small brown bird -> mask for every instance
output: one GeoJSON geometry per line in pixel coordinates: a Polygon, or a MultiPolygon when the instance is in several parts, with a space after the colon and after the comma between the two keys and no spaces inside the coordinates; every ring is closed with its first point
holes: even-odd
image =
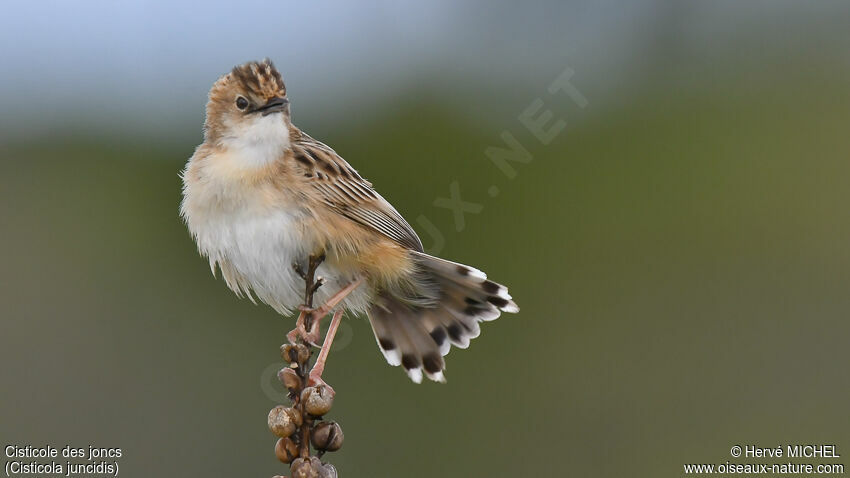
{"type": "MultiPolygon", "coordinates": [[[[219,268],[228,286],[238,295],[255,296],[285,316],[304,302],[304,282],[295,269],[306,269],[308,258],[324,258],[315,273],[324,280],[314,297],[324,305],[315,310],[302,310],[292,340],[300,335],[313,344],[318,341],[318,319],[334,309],[337,323],[343,310],[368,315],[381,351],[392,366],[402,365],[412,380],[419,383],[424,375],[435,381],[444,381],[444,358],[452,345],[465,349],[480,332],[479,322],[497,319],[501,312],[519,312],[505,286],[492,282],[478,269],[424,254],[419,237],[399,213],[362,176],[330,148],[292,125],[285,84],[269,59],[240,65],[214,83],[206,108],[203,142],[188,161],[182,176],[184,184],[181,213],[202,254],[208,258],[214,275],[219,268]],[[312,330],[305,329],[305,314],[314,317],[312,330]]],[[[317,363],[312,379],[319,382],[322,364],[317,363]]]]}

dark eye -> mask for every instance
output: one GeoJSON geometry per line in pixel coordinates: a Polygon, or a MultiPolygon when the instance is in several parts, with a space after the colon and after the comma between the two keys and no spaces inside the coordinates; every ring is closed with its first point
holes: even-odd
{"type": "Polygon", "coordinates": [[[249,103],[247,99],[242,96],[238,96],[236,100],[236,105],[238,109],[243,110],[247,108],[249,103]]]}

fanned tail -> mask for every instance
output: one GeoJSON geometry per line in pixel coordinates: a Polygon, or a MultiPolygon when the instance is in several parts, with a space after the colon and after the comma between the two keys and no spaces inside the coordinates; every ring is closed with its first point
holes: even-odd
{"type": "Polygon", "coordinates": [[[433,381],[444,382],[445,356],[450,351],[451,345],[461,348],[468,348],[470,340],[480,335],[479,322],[495,320],[503,312],[515,313],[520,310],[509,294],[506,287],[489,280],[480,270],[411,250],[411,255],[418,267],[423,282],[422,287],[435,290],[436,299],[424,305],[387,291],[380,293],[369,313],[370,320],[380,348],[388,362],[394,366],[402,365],[409,376],[416,383],[421,382],[423,374],[433,381]]]}

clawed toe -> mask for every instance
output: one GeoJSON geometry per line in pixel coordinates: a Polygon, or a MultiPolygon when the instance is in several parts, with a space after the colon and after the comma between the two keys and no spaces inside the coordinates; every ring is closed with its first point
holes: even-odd
{"type": "Polygon", "coordinates": [[[290,344],[296,344],[299,338],[305,338],[310,335],[306,331],[302,326],[298,326],[287,334],[287,338],[290,344]]]}
{"type": "Polygon", "coordinates": [[[320,333],[320,322],[322,317],[316,309],[301,305],[298,307],[301,312],[296,323],[296,328],[287,334],[287,338],[291,344],[295,344],[299,338],[303,339],[307,343],[314,346],[319,346],[319,342],[321,338],[320,333]],[[307,329],[308,325],[310,328],[309,332],[307,329]]]}
{"type": "Polygon", "coordinates": [[[298,335],[298,329],[294,329],[288,333],[287,334],[287,339],[290,344],[294,345],[297,343],[298,335]]]}
{"type": "Polygon", "coordinates": [[[319,343],[321,338],[318,324],[315,324],[313,328],[314,330],[310,332],[303,335],[303,339],[309,344],[318,348],[320,345],[319,343]]]}

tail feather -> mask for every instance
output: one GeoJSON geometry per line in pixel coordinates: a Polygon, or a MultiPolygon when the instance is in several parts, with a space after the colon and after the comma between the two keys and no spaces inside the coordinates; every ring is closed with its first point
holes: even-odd
{"type": "Polygon", "coordinates": [[[380,293],[368,315],[380,348],[388,362],[393,366],[402,365],[412,380],[418,384],[424,375],[435,381],[444,381],[445,356],[453,345],[459,348],[467,348],[471,340],[480,334],[480,322],[495,320],[503,312],[518,312],[519,308],[508,293],[507,288],[489,280],[483,272],[474,268],[417,252],[411,251],[422,277],[429,283],[422,286],[437,290],[436,299],[433,304],[418,304],[387,291],[380,293]]]}
{"type": "Polygon", "coordinates": [[[388,362],[392,366],[402,365],[410,378],[417,383],[421,382],[424,372],[431,380],[444,381],[442,372],[444,365],[440,347],[424,327],[419,318],[421,309],[409,305],[387,294],[383,294],[378,297],[369,314],[371,324],[380,348],[388,362]]]}
{"type": "MultiPolygon", "coordinates": [[[[464,301],[469,305],[479,306],[478,302],[485,302],[494,306],[499,310],[515,314],[519,309],[505,286],[488,280],[486,274],[475,268],[418,252],[411,252],[415,257],[441,281],[448,282],[456,285],[457,287],[448,289],[456,295],[465,293],[464,301]]],[[[491,319],[482,320],[492,320],[498,317],[498,313],[491,319]]]]}

